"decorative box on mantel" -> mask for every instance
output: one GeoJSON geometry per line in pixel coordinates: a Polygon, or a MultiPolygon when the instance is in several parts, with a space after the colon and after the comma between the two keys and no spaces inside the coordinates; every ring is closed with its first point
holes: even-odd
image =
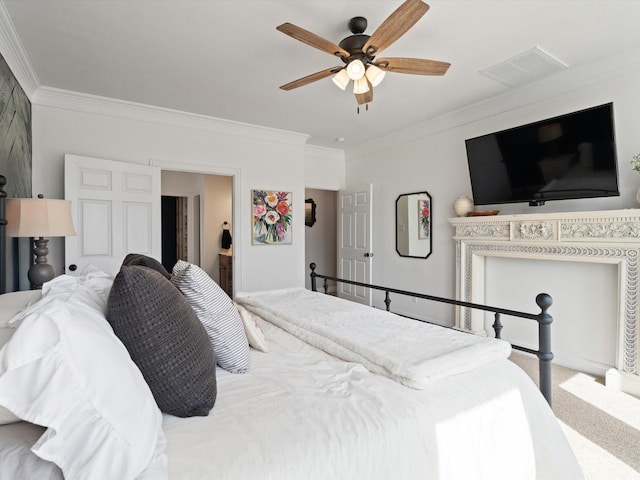
{"type": "MultiPolygon", "coordinates": [[[[483,216],[448,219],[455,228],[457,297],[462,300],[477,303],[484,303],[485,290],[484,279],[486,257],[497,257],[606,263],[618,265],[618,336],[616,352],[616,368],[606,372],[606,385],[640,396],[639,314],[640,287],[638,273],[638,259],[640,251],[640,209],[606,211],[483,216]]],[[[484,316],[482,312],[471,312],[467,309],[459,309],[456,322],[458,328],[475,333],[484,334],[484,316]]]]}

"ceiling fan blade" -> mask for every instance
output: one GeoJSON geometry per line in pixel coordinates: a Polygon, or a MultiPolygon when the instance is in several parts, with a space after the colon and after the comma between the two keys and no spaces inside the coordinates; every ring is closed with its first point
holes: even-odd
{"type": "Polygon", "coordinates": [[[306,44],[330,54],[341,57],[349,57],[350,53],[334,43],[319,36],[313,33],[288,22],[276,27],[276,29],[289,36],[306,44]]]}
{"type": "Polygon", "coordinates": [[[440,76],[445,74],[450,66],[450,63],[425,59],[405,58],[383,58],[375,60],[374,64],[384,71],[409,74],[425,75],[440,76]]]}
{"type": "Polygon", "coordinates": [[[407,0],[394,11],[373,33],[363,47],[362,51],[368,54],[376,55],[394,42],[410,29],[428,10],[429,6],[420,0],[407,0]]]}
{"type": "Polygon", "coordinates": [[[284,85],[280,86],[280,89],[287,91],[297,88],[327,77],[340,71],[344,67],[340,66],[338,67],[334,67],[318,72],[311,74],[291,82],[284,85]]]}
{"type": "Polygon", "coordinates": [[[361,105],[369,103],[373,101],[373,87],[371,83],[367,78],[368,87],[369,85],[369,90],[366,92],[362,94],[354,94],[358,105],[361,105]]]}
{"type": "Polygon", "coordinates": [[[358,105],[361,105],[369,103],[373,101],[373,89],[370,89],[367,93],[361,94],[355,94],[355,95],[358,105]]]}

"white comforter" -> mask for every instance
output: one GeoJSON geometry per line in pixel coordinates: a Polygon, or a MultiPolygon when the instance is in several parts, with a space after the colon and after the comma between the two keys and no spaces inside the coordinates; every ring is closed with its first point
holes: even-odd
{"type": "Polygon", "coordinates": [[[552,412],[535,386],[522,370],[507,360],[491,361],[475,369],[441,378],[422,390],[408,388],[391,379],[370,372],[360,363],[340,360],[289,334],[272,323],[258,319],[267,339],[270,353],[251,352],[251,370],[249,374],[235,375],[218,370],[218,401],[208,418],[181,419],[165,416],[164,429],[168,439],[169,479],[377,480],[444,479],[459,480],[580,479],[582,475],[572,452],[552,412]]]}
{"type": "Polygon", "coordinates": [[[505,341],[471,335],[413,320],[356,303],[300,288],[294,288],[238,295],[237,301],[260,316],[319,349],[343,359],[361,363],[370,371],[384,375],[412,388],[424,389],[432,382],[441,378],[473,369],[496,360],[508,358],[511,351],[510,344],[505,341]]]}

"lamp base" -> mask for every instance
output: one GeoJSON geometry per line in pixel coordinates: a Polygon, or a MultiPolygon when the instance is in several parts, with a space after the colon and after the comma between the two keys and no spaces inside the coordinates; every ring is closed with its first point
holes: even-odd
{"type": "Polygon", "coordinates": [[[48,246],[48,239],[44,239],[42,236],[37,239],[34,239],[34,247],[33,252],[35,256],[35,264],[31,266],[28,272],[28,278],[31,284],[34,289],[41,289],[43,284],[53,279],[55,275],[55,272],[53,267],[47,263],[47,256],[49,252],[48,246]]]}

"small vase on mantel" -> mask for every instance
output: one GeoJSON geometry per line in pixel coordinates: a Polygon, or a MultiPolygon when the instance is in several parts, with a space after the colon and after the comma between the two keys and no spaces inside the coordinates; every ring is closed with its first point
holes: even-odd
{"type": "Polygon", "coordinates": [[[465,217],[474,210],[474,205],[473,201],[470,197],[466,196],[459,196],[453,203],[453,209],[455,213],[458,217],[465,217]]]}
{"type": "Polygon", "coordinates": [[[637,192],[636,198],[638,203],[640,203],[640,187],[637,192]]]}

